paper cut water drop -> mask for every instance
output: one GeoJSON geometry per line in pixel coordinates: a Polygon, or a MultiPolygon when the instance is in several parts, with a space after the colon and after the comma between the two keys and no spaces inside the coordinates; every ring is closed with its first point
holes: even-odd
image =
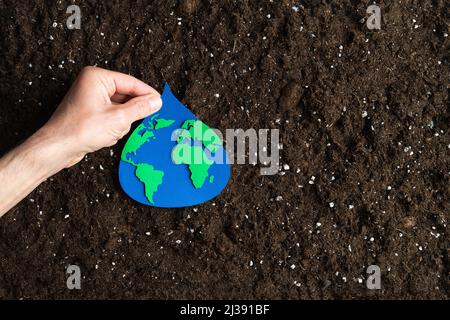
{"type": "Polygon", "coordinates": [[[129,137],[123,149],[119,166],[119,180],[123,189],[130,197],[139,202],[150,206],[171,208],[197,205],[210,200],[219,194],[225,187],[230,177],[230,167],[226,153],[223,147],[223,142],[218,135],[177,100],[166,83],[162,96],[162,108],[155,114],[145,118],[129,137]]]}

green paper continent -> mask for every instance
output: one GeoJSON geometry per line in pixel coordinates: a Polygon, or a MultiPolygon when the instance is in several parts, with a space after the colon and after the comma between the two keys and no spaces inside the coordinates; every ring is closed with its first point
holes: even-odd
{"type": "MultiPolygon", "coordinates": [[[[222,141],[216,133],[200,120],[186,120],[181,127],[182,130],[178,138],[177,143],[173,151],[172,155],[174,163],[187,165],[190,173],[190,178],[195,188],[198,189],[202,187],[209,176],[209,182],[213,183],[215,177],[209,174],[209,170],[213,163],[213,160],[209,159],[205,152],[206,148],[213,155],[222,145],[222,141]],[[192,145],[191,141],[196,141],[202,145],[192,145]]],[[[148,201],[152,204],[154,203],[154,195],[163,182],[164,176],[164,171],[159,170],[152,165],[147,163],[135,163],[134,158],[141,147],[151,139],[156,139],[155,131],[171,126],[175,121],[173,120],[158,118],[155,114],[150,120],[139,125],[132,133],[125,145],[121,155],[121,160],[134,166],[137,179],[143,183],[145,195],[148,201]]]]}
{"type": "Polygon", "coordinates": [[[136,176],[144,185],[145,194],[149,202],[153,204],[153,194],[157,191],[159,186],[161,185],[163,180],[164,172],[159,170],[155,170],[153,166],[148,164],[142,163],[138,163],[135,172],[136,176]]]}
{"type": "MultiPolygon", "coordinates": [[[[190,177],[193,184],[196,189],[201,188],[209,174],[209,170],[213,163],[213,160],[209,159],[206,155],[203,148],[208,149],[213,155],[222,145],[222,141],[216,133],[200,120],[187,120],[182,125],[182,131],[177,141],[177,144],[173,152],[173,160],[175,164],[187,164],[191,175],[190,177]],[[194,145],[185,142],[190,142],[193,140],[199,142],[201,142],[202,146],[194,145]]],[[[210,182],[214,181],[214,177],[210,177],[210,182]]]]}
{"type": "Polygon", "coordinates": [[[161,118],[157,118],[157,115],[153,115],[147,124],[143,123],[136,128],[131,135],[125,145],[121,155],[121,160],[130,164],[136,167],[135,174],[139,181],[141,181],[144,185],[145,196],[150,203],[154,204],[153,196],[163,182],[164,172],[160,170],[155,169],[155,167],[146,163],[135,163],[132,159],[136,154],[140,147],[151,139],[155,139],[155,135],[154,131],[167,127],[173,124],[175,121],[161,118]]]}

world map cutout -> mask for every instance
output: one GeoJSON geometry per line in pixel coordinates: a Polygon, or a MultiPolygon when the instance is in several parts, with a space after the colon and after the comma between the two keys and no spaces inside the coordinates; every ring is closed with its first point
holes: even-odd
{"type": "Polygon", "coordinates": [[[230,176],[230,165],[224,148],[222,139],[211,129],[201,121],[180,102],[176,98],[166,83],[162,96],[163,106],[157,113],[145,118],[129,137],[123,149],[119,166],[119,180],[122,188],[131,198],[143,204],[155,207],[170,208],[192,206],[206,202],[219,195],[226,186],[230,176]]]}

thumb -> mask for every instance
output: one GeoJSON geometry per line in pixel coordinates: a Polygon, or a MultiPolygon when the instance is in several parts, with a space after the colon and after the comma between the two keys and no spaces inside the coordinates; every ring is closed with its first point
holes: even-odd
{"type": "Polygon", "coordinates": [[[156,112],[162,107],[162,101],[159,95],[152,94],[136,97],[123,104],[123,107],[127,115],[127,118],[132,122],[136,121],[156,112]]]}

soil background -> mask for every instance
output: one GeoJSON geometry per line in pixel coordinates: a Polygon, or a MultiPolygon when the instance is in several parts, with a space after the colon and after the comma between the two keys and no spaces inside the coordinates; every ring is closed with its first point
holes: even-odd
{"type": "Polygon", "coordinates": [[[78,165],[62,172],[45,182],[0,220],[0,298],[135,298],[139,299],[276,298],[290,299],[375,298],[449,298],[449,152],[450,4],[448,0],[381,1],[382,30],[373,32],[366,27],[368,1],[345,0],[339,1],[214,1],[200,0],[172,1],[24,1],[0,0],[0,153],[4,153],[28,137],[48,119],[83,66],[94,65],[135,75],[161,91],[167,81],[178,98],[210,126],[223,130],[227,128],[279,128],[282,143],[280,175],[260,176],[260,165],[234,165],[228,187],[214,200],[193,208],[165,210],[143,206],[128,198],[119,186],[117,174],[122,143],[90,155],[78,165]],[[67,290],[65,268],[70,264],[81,266],[82,290],[67,290]],[[82,16],[80,31],[66,29],[66,8],[71,4],[80,5],[82,16]],[[367,266],[377,264],[382,272],[382,290],[366,289],[367,266]]]}

